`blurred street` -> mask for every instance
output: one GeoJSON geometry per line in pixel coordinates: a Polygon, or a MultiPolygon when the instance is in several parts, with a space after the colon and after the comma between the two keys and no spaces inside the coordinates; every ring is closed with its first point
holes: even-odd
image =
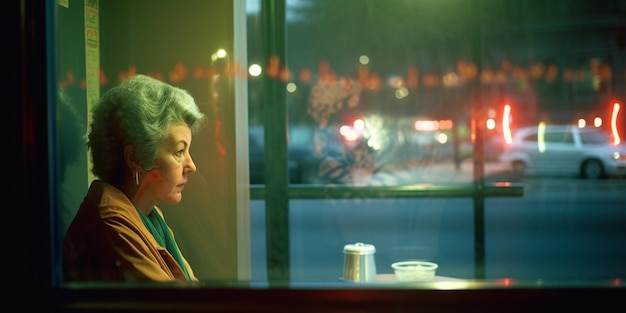
{"type": "MultiPolygon", "coordinates": [[[[437,162],[412,162],[404,166],[390,167],[373,174],[370,180],[364,178],[360,181],[366,181],[371,185],[383,185],[385,186],[423,184],[428,185],[465,185],[473,182],[474,173],[474,165],[473,160],[469,159],[460,163],[458,167],[450,160],[446,160],[437,162]]],[[[515,182],[521,179],[515,176],[510,173],[510,165],[492,161],[484,163],[484,172],[485,184],[504,181],[510,181],[515,182]]]]}

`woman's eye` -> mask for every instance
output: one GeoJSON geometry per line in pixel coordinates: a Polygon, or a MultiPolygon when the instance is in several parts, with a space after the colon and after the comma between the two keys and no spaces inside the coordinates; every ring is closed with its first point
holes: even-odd
{"type": "Polygon", "coordinates": [[[184,154],[184,150],[180,150],[176,152],[175,155],[179,157],[183,156],[184,154]]]}

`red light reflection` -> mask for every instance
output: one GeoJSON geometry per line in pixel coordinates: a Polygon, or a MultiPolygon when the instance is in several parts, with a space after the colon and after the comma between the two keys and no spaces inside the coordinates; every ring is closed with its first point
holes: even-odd
{"type": "Polygon", "coordinates": [[[618,145],[621,141],[619,133],[617,127],[617,118],[620,108],[620,103],[616,102],[613,105],[611,119],[611,130],[613,135],[614,141],[614,145],[618,145]]]}
{"type": "Polygon", "coordinates": [[[511,286],[514,282],[514,280],[510,278],[504,278],[496,280],[497,284],[501,285],[505,287],[507,287],[511,286]]]}
{"type": "Polygon", "coordinates": [[[612,281],[613,286],[618,287],[622,286],[621,285],[621,280],[620,278],[617,278],[613,279],[613,283],[612,281]]]}
{"type": "Polygon", "coordinates": [[[504,106],[504,110],[502,118],[502,129],[505,143],[510,144],[512,141],[512,133],[510,127],[510,121],[511,117],[510,115],[511,111],[511,107],[508,103],[504,106]]]}

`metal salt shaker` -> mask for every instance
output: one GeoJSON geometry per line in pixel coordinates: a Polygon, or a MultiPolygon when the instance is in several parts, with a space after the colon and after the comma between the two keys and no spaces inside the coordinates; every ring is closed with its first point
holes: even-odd
{"type": "Polygon", "coordinates": [[[376,268],[374,255],[376,250],[374,246],[370,244],[366,244],[361,242],[356,242],[358,243],[345,245],[343,250],[344,256],[344,263],[343,280],[355,282],[372,282],[376,280],[376,268]]]}

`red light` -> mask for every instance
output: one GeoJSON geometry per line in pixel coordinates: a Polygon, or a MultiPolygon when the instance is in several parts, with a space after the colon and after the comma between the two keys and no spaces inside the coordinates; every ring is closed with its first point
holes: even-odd
{"type": "Polygon", "coordinates": [[[453,121],[451,120],[440,120],[439,123],[440,129],[444,130],[448,129],[452,129],[453,127],[453,121]]]}
{"type": "Polygon", "coordinates": [[[616,102],[613,105],[611,117],[611,131],[613,135],[614,140],[614,144],[617,145],[621,142],[621,140],[617,127],[617,119],[620,108],[620,103],[616,102]]]}
{"type": "Polygon", "coordinates": [[[474,143],[475,143],[476,135],[476,123],[475,119],[472,119],[470,123],[470,130],[471,130],[470,134],[471,142],[474,143]]]}
{"type": "Polygon", "coordinates": [[[505,143],[510,144],[512,141],[512,133],[510,128],[511,112],[511,106],[507,103],[504,107],[502,119],[502,129],[505,143]]]}
{"type": "Polygon", "coordinates": [[[505,287],[507,287],[511,286],[514,282],[514,280],[510,278],[502,278],[497,280],[497,282],[501,285],[505,287]]]}
{"type": "Polygon", "coordinates": [[[358,140],[362,135],[365,128],[365,122],[361,119],[357,119],[354,121],[352,126],[348,125],[342,125],[339,130],[340,134],[348,141],[352,142],[358,140]]]}
{"type": "Polygon", "coordinates": [[[439,129],[439,122],[437,121],[431,121],[419,120],[414,122],[414,129],[418,131],[435,131],[439,129]]]}
{"type": "Polygon", "coordinates": [[[613,279],[613,286],[618,287],[620,287],[622,284],[622,280],[620,278],[617,278],[613,279]]]}
{"type": "Polygon", "coordinates": [[[431,131],[444,130],[448,130],[453,128],[453,124],[452,120],[419,120],[415,121],[413,126],[416,131],[431,131]]]}
{"type": "Polygon", "coordinates": [[[621,279],[619,278],[614,278],[613,281],[613,285],[616,287],[620,287],[621,285],[621,279]]]}

